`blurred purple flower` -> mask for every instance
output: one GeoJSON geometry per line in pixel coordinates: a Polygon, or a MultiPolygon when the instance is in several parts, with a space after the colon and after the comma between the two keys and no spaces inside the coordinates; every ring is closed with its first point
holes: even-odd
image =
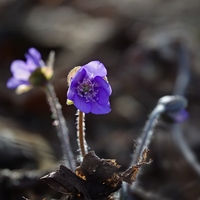
{"type": "Polygon", "coordinates": [[[168,115],[174,122],[179,123],[183,122],[188,119],[189,115],[189,113],[184,109],[180,110],[179,112],[173,113],[173,112],[168,114],[168,115]]]}
{"type": "Polygon", "coordinates": [[[10,88],[16,88],[16,92],[19,94],[25,92],[29,90],[34,86],[41,86],[41,83],[44,83],[44,79],[48,80],[52,77],[53,73],[52,69],[49,68],[51,67],[46,67],[44,62],[43,62],[41,58],[41,54],[34,48],[30,48],[27,54],[25,54],[26,60],[26,62],[22,60],[16,60],[12,62],[11,67],[11,71],[13,75],[14,76],[10,78],[7,83],[7,87],[10,88]]]}
{"type": "Polygon", "coordinates": [[[67,94],[68,101],[70,100],[79,110],[85,113],[89,113],[90,112],[94,114],[105,114],[110,112],[111,111],[110,107],[109,98],[112,92],[111,88],[108,82],[106,77],[107,73],[107,71],[105,67],[101,62],[97,61],[92,61],[87,64],[77,69],[73,68],[77,71],[76,72],[74,76],[70,78],[69,88],[67,94]]]}

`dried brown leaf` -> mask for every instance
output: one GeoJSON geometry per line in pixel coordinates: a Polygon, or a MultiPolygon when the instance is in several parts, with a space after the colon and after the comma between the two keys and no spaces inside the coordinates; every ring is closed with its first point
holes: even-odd
{"type": "Polygon", "coordinates": [[[120,189],[123,181],[132,184],[136,179],[138,173],[141,166],[145,164],[149,164],[152,160],[148,161],[148,156],[149,150],[145,149],[138,163],[128,169],[124,172],[119,172],[120,165],[117,164],[115,160],[111,159],[101,159],[96,155],[94,151],[92,151],[85,155],[83,161],[79,167],[75,171],[75,173],[66,167],[61,164],[60,169],[47,175],[42,178],[48,185],[59,192],[64,193],[62,194],[70,195],[71,199],[83,200],[99,199],[103,199],[109,197],[109,195],[115,192],[120,189]]]}
{"type": "Polygon", "coordinates": [[[84,180],[83,180],[80,178],[74,173],[66,167],[62,165],[61,165],[59,170],[58,170],[55,172],[53,172],[41,178],[43,180],[51,187],[61,193],[66,194],[70,194],[76,196],[81,196],[83,195],[86,200],[90,200],[90,197],[85,187],[85,185],[84,180]]]}
{"type": "Polygon", "coordinates": [[[148,158],[149,150],[147,149],[146,148],[143,152],[142,156],[140,157],[139,162],[135,165],[126,170],[126,171],[122,173],[123,181],[128,183],[131,184],[136,180],[137,176],[138,173],[141,167],[142,166],[146,164],[150,164],[152,162],[151,158],[149,161],[148,158]]]}

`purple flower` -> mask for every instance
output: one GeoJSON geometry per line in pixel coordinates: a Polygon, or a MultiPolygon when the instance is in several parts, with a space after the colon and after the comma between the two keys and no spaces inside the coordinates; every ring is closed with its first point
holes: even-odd
{"type": "Polygon", "coordinates": [[[75,72],[76,72],[74,76],[70,78],[69,88],[67,94],[67,96],[68,100],[72,101],[77,108],[81,111],[85,113],[89,113],[90,112],[94,114],[105,114],[110,112],[111,111],[110,107],[109,98],[112,92],[111,88],[108,82],[106,77],[107,73],[107,71],[105,67],[101,62],[97,61],[92,61],[87,64],[83,66],[78,68],[74,68],[75,72]]]}
{"type": "Polygon", "coordinates": [[[12,62],[11,67],[11,71],[13,75],[13,77],[8,80],[7,85],[8,88],[16,88],[16,92],[19,94],[29,90],[34,86],[41,86],[43,85],[52,77],[53,73],[52,68],[50,67],[45,66],[45,64],[42,60],[41,58],[41,54],[34,48],[30,48],[27,54],[25,54],[26,60],[26,62],[22,60],[16,60],[12,62]]]}
{"type": "Polygon", "coordinates": [[[161,116],[165,121],[175,123],[179,123],[184,121],[188,118],[189,114],[185,109],[187,105],[187,100],[185,97],[177,95],[173,96],[165,96],[159,99],[158,104],[165,107],[164,111],[161,116]]]}
{"type": "Polygon", "coordinates": [[[168,119],[169,123],[170,122],[180,123],[183,122],[188,119],[189,115],[189,113],[184,109],[179,110],[181,111],[173,112],[169,112],[165,115],[168,115],[164,118],[167,119],[168,119]]]}

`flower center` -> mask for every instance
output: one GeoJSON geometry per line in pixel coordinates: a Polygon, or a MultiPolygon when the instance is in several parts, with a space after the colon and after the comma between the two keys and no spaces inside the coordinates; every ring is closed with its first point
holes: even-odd
{"type": "Polygon", "coordinates": [[[84,78],[83,82],[79,83],[79,84],[77,88],[78,95],[80,95],[80,96],[85,98],[86,100],[86,102],[93,101],[94,101],[98,100],[97,96],[98,92],[97,88],[98,86],[97,84],[93,82],[88,78],[84,78]]]}
{"type": "Polygon", "coordinates": [[[31,85],[36,86],[43,86],[48,83],[48,82],[51,78],[53,75],[53,69],[51,67],[47,67],[46,66],[42,67],[39,67],[34,70],[31,74],[29,78],[29,81],[31,85]]]}

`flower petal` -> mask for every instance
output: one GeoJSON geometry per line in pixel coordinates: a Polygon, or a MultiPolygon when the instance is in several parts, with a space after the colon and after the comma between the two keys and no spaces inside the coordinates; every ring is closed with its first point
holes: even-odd
{"type": "Polygon", "coordinates": [[[35,67],[36,70],[36,68],[41,66],[41,55],[35,48],[31,48],[29,49],[27,54],[25,54],[25,56],[27,60],[27,64],[31,66],[29,67],[35,67]]]}
{"type": "Polygon", "coordinates": [[[67,98],[73,101],[75,93],[77,92],[76,88],[78,85],[78,84],[82,82],[85,77],[86,73],[87,72],[83,69],[79,69],[81,70],[78,70],[75,76],[73,77],[75,78],[72,78],[69,88],[67,92],[67,98]]]}
{"type": "Polygon", "coordinates": [[[92,102],[92,106],[91,113],[96,114],[106,114],[110,112],[111,110],[109,101],[106,105],[100,105],[96,102],[92,102]]]}
{"type": "Polygon", "coordinates": [[[33,57],[38,60],[41,60],[41,55],[39,51],[37,49],[33,48],[29,48],[28,53],[33,57]]]}
{"type": "Polygon", "coordinates": [[[100,76],[96,76],[94,79],[94,82],[96,82],[98,86],[102,87],[102,88],[106,89],[106,90],[110,96],[112,92],[112,90],[110,84],[105,80],[101,77],[100,76]]]}
{"type": "Polygon", "coordinates": [[[75,87],[79,84],[77,83],[81,83],[85,77],[86,75],[86,70],[82,68],[80,68],[72,79],[70,85],[70,87],[75,87]]]}
{"type": "Polygon", "coordinates": [[[85,113],[89,113],[91,110],[92,106],[90,102],[86,102],[85,98],[84,97],[80,97],[77,93],[75,93],[73,101],[74,101],[74,104],[77,108],[78,109],[83,112],[85,113]]]}
{"type": "Polygon", "coordinates": [[[107,103],[109,100],[109,94],[108,93],[104,88],[100,87],[98,89],[97,99],[98,97],[97,103],[101,105],[103,105],[107,104],[107,103]]]}
{"type": "Polygon", "coordinates": [[[33,71],[40,67],[40,65],[38,65],[34,62],[36,61],[32,61],[34,60],[28,56],[27,57],[26,63],[28,68],[32,71],[33,71]]]}
{"type": "Polygon", "coordinates": [[[74,87],[70,87],[67,92],[67,99],[72,100],[73,102],[75,91],[76,93],[76,88],[74,87]]]}
{"type": "Polygon", "coordinates": [[[175,113],[171,112],[168,114],[174,121],[175,122],[179,123],[184,121],[188,118],[189,114],[185,109],[183,109],[178,112],[173,112],[175,113]]]}
{"type": "Polygon", "coordinates": [[[89,77],[92,78],[96,76],[106,77],[105,76],[107,75],[107,71],[104,65],[99,61],[92,61],[83,66],[81,67],[84,68],[86,70],[89,77]]]}
{"type": "Polygon", "coordinates": [[[28,86],[28,82],[17,79],[13,77],[11,78],[7,81],[7,87],[10,88],[15,88],[22,84],[27,84],[28,86]]]}
{"type": "Polygon", "coordinates": [[[20,60],[16,60],[12,62],[11,67],[11,72],[13,73],[13,77],[15,77],[17,79],[24,80],[28,80],[28,77],[29,79],[31,73],[30,70],[24,61],[20,60]]]}

